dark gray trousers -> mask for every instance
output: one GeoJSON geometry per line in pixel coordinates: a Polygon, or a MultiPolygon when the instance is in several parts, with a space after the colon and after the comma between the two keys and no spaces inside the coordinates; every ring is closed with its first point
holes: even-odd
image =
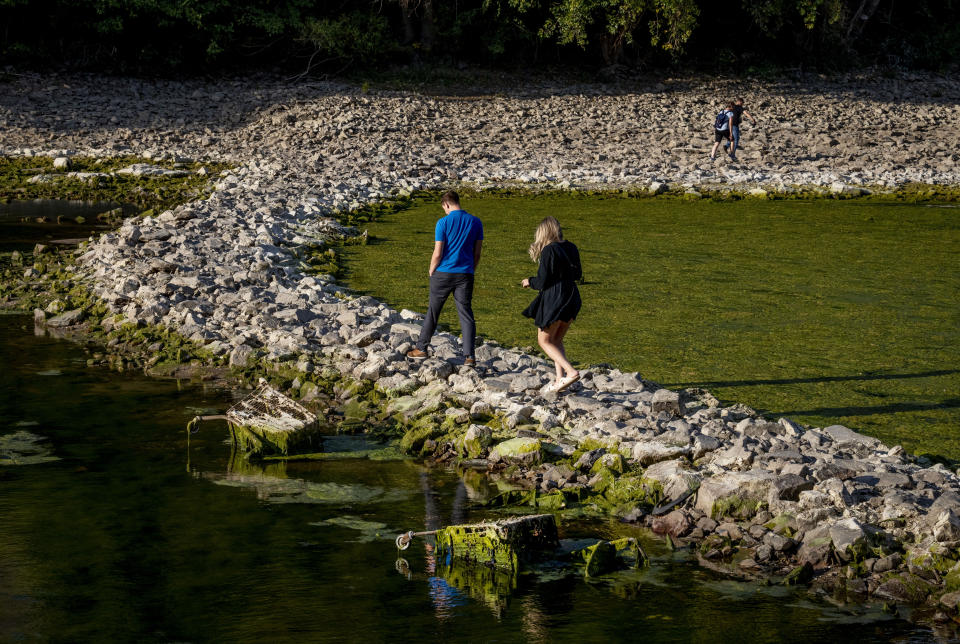
{"type": "Polygon", "coordinates": [[[475,276],[471,273],[450,273],[435,271],[430,280],[429,308],[426,314],[420,337],[417,343],[417,348],[425,352],[437,325],[438,318],[449,295],[453,294],[459,318],[462,335],[462,352],[464,357],[473,357],[476,331],[474,318],[471,306],[475,276]]]}

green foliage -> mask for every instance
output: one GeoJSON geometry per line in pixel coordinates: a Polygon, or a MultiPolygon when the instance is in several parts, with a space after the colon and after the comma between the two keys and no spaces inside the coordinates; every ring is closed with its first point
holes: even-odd
{"type": "Polygon", "coordinates": [[[390,53],[391,46],[387,21],[382,15],[360,12],[360,11],[341,15],[331,19],[319,19],[309,18],[304,23],[301,36],[313,45],[316,49],[332,59],[365,63],[372,63],[390,53]]]}
{"type": "Polygon", "coordinates": [[[746,53],[760,53],[765,62],[876,63],[878,54],[893,62],[913,62],[938,68],[955,64],[957,25],[954,0],[918,0],[912,3],[873,3],[862,0],[761,0],[711,4],[694,0],[462,0],[454,4],[433,0],[397,0],[375,3],[364,0],[318,3],[311,0],[277,0],[267,3],[250,0],[53,0],[41,4],[25,0],[0,0],[0,57],[13,62],[157,73],[190,72],[273,63],[292,68],[339,70],[350,64],[368,69],[386,65],[460,62],[516,64],[540,59],[583,64],[675,59],[715,62],[718,49],[731,50],[729,67],[735,67],[746,53]]]}
{"type": "MultiPolygon", "coordinates": [[[[599,44],[606,63],[615,63],[620,59],[625,46],[634,43],[635,33],[643,23],[645,15],[649,17],[650,44],[679,55],[695,28],[699,11],[695,0],[559,0],[549,4],[548,16],[537,32],[541,39],[554,41],[561,45],[575,45],[585,50],[595,37],[599,44]]],[[[538,8],[532,0],[505,0],[511,9],[522,14],[538,8]]],[[[494,5],[492,0],[487,0],[487,6],[494,6],[497,14],[501,15],[504,9],[501,3],[494,5]]]]}

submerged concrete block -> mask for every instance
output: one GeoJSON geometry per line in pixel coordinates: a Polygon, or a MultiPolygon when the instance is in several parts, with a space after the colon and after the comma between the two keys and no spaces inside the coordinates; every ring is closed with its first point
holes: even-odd
{"type": "Polygon", "coordinates": [[[437,556],[440,561],[450,557],[511,572],[518,571],[520,560],[557,548],[559,544],[555,520],[551,513],[521,517],[517,517],[489,523],[470,525],[449,526],[438,531],[436,535],[437,556]]]}
{"type": "Polygon", "coordinates": [[[261,385],[249,396],[228,409],[226,415],[236,447],[242,452],[261,456],[273,454],[287,455],[312,450],[320,430],[318,417],[301,405],[269,386],[264,380],[261,385]]]}

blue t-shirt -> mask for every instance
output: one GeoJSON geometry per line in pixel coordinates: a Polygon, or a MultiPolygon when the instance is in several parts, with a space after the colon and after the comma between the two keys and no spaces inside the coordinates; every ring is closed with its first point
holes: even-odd
{"type": "Polygon", "coordinates": [[[476,241],[483,239],[483,229],[481,220],[463,210],[455,210],[438,220],[435,231],[435,241],[444,242],[442,259],[436,269],[440,272],[457,273],[474,273],[474,250],[476,241]]]}

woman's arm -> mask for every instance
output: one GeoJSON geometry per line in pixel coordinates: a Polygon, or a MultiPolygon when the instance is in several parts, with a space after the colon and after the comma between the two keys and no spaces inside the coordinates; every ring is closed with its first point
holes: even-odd
{"type": "Polygon", "coordinates": [[[577,247],[571,244],[572,257],[571,258],[572,265],[571,266],[571,276],[572,280],[577,281],[581,280],[583,276],[582,273],[581,259],[577,247]]]}
{"type": "Polygon", "coordinates": [[[529,278],[529,286],[537,290],[542,290],[548,284],[549,278],[553,270],[553,250],[549,245],[542,250],[539,265],[538,274],[534,277],[529,278]]]}

